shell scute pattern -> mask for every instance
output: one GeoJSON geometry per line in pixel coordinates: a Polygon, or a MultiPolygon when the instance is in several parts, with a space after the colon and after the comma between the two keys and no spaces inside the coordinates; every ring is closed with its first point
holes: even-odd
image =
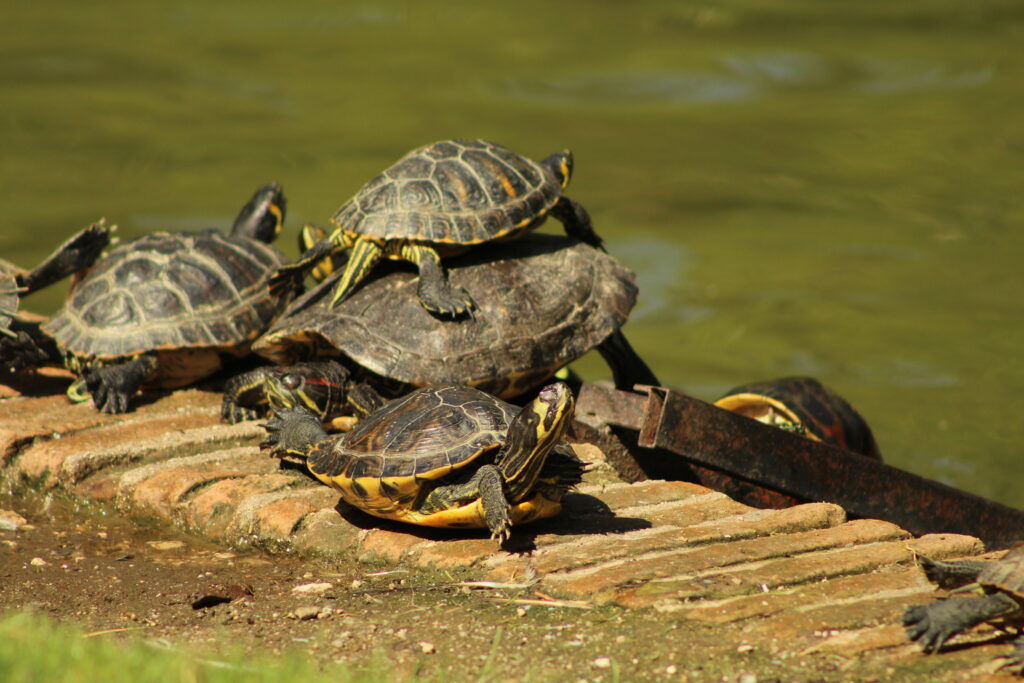
{"type": "Polygon", "coordinates": [[[265,282],[273,268],[284,264],[285,258],[267,244],[211,231],[193,234],[153,233],[111,252],[71,295],[70,303],[50,322],[49,332],[71,352],[107,357],[122,356],[159,348],[215,347],[240,345],[256,335],[279,311],[284,304],[265,294],[265,282]]]}
{"type": "Polygon", "coordinates": [[[997,562],[987,565],[978,577],[979,583],[1012,593],[1020,601],[1024,602],[1024,543],[1013,548],[997,562]]]}
{"type": "Polygon", "coordinates": [[[554,175],[539,164],[492,143],[461,140],[437,143],[414,150],[366,184],[359,193],[340,208],[332,220],[344,230],[382,240],[403,238],[446,243],[473,244],[497,238],[540,220],[559,198],[562,187],[554,175]]]}

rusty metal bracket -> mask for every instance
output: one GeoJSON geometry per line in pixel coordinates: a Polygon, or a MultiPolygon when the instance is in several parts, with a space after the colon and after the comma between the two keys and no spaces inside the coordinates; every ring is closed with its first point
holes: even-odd
{"type": "Polygon", "coordinates": [[[688,463],[711,468],[804,501],[825,501],[837,503],[853,515],[888,520],[916,534],[933,533],[959,533],[977,536],[992,548],[1006,547],[1024,538],[1024,511],[976,496],[852,452],[781,430],[664,387],[636,387],[646,394],[623,392],[597,385],[583,385],[577,404],[577,413],[593,415],[608,424],[638,431],[637,442],[641,447],[680,457],[688,463]]]}

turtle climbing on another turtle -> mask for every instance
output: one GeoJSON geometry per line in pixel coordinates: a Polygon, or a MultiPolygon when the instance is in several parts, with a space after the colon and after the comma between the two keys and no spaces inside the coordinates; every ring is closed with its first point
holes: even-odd
{"type": "Polygon", "coordinates": [[[439,316],[459,317],[474,308],[474,300],[464,288],[450,285],[440,258],[455,255],[475,245],[515,237],[540,225],[550,213],[561,221],[567,233],[595,247],[603,248],[584,207],[562,194],[572,175],[573,159],[569,150],[553,154],[539,163],[485,140],[455,140],[439,141],[412,151],[370,181],[330,219],[336,228],[330,236],[305,252],[298,261],[277,273],[275,284],[303,277],[320,262],[341,251],[348,251],[348,260],[328,307],[333,309],[353,291],[381,258],[409,261],[419,267],[418,298],[424,308],[439,316]]]}
{"type": "Polygon", "coordinates": [[[451,282],[483,293],[475,316],[451,321],[440,320],[419,306],[415,275],[402,268],[381,268],[358,290],[332,310],[326,303],[336,275],[296,300],[253,346],[253,352],[283,367],[259,368],[230,381],[225,389],[223,417],[230,422],[263,415],[267,402],[262,383],[274,377],[274,396],[288,401],[271,406],[301,405],[324,416],[337,415],[339,409],[351,409],[346,391],[357,391],[356,404],[374,404],[368,386],[387,396],[399,396],[419,386],[453,383],[470,385],[507,400],[537,389],[561,368],[594,348],[607,360],[618,388],[631,391],[635,384],[658,385],[658,379],[632,348],[622,332],[638,293],[633,273],[610,256],[565,235],[531,234],[508,244],[487,245],[452,260],[449,267],[451,282]],[[327,362],[321,378],[314,378],[318,362],[327,362]],[[335,402],[328,406],[315,397],[335,402]]]}
{"type": "Polygon", "coordinates": [[[110,241],[110,233],[114,228],[109,226],[101,219],[71,236],[30,272],[0,259],[0,368],[5,372],[14,372],[52,362],[59,362],[60,357],[53,340],[41,332],[38,322],[22,320],[17,314],[21,298],[47,287],[71,275],[80,273],[94,262],[110,241]]]}
{"type": "Polygon", "coordinates": [[[247,355],[250,345],[286,306],[297,291],[281,289],[272,294],[267,284],[271,274],[288,260],[269,244],[282,228],[286,199],[277,183],[260,188],[237,216],[230,234],[209,230],[198,232],[154,233],[123,244],[97,263],[73,290],[67,303],[43,328],[64,351],[68,367],[79,376],[67,391],[73,401],[92,399],[98,410],[110,413],[127,412],[131,396],[140,388],[177,388],[199,380],[220,369],[224,357],[247,355]]]}
{"type": "Polygon", "coordinates": [[[716,406],[786,430],[798,433],[808,438],[852,451],[880,461],[881,455],[873,434],[865,419],[843,398],[823,385],[816,379],[808,377],[788,377],[773,380],[748,384],[733,388],[715,402],[716,406]]]}
{"type": "MultiPolygon", "coordinates": [[[[969,560],[954,562],[941,562],[920,556],[919,561],[929,580],[945,588],[962,588],[973,587],[979,597],[951,598],[925,605],[910,606],[904,613],[903,622],[910,639],[920,644],[926,653],[937,653],[948,639],[983,622],[997,622],[1002,625],[1024,626],[1024,544],[1018,544],[998,560],[990,561],[969,560]]],[[[1009,664],[1015,667],[1018,675],[1024,675],[1024,634],[1015,641],[1014,649],[1009,658],[1009,664]]]]}
{"type": "Polygon", "coordinates": [[[279,457],[292,456],[305,460],[307,468],[317,479],[339,491],[344,502],[378,517],[431,527],[485,528],[502,543],[509,538],[511,526],[555,515],[560,509],[563,495],[581,481],[584,465],[561,438],[574,412],[574,398],[567,385],[557,382],[545,387],[522,409],[473,388],[457,385],[425,387],[386,404],[344,435],[328,436],[316,415],[300,408],[280,411],[265,425],[269,438],[261,445],[279,457]]]}

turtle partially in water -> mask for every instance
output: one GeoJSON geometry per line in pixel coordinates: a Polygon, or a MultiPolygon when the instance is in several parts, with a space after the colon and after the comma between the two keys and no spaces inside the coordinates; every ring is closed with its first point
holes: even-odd
{"type": "Polygon", "coordinates": [[[485,246],[450,262],[451,282],[480,291],[479,308],[473,317],[444,322],[429,313],[418,303],[416,276],[401,268],[381,269],[358,290],[332,310],[326,301],[337,274],[299,298],[253,346],[254,352],[283,367],[263,367],[234,379],[226,386],[223,415],[229,422],[256,417],[266,410],[265,382],[274,382],[275,408],[298,404],[328,417],[353,406],[346,403],[350,390],[360,386],[358,403],[375,405],[366,385],[393,397],[419,386],[453,383],[472,386],[507,400],[538,388],[560,368],[596,348],[610,365],[617,387],[630,391],[635,384],[660,384],[621,331],[638,294],[633,274],[610,256],[576,240],[556,235],[532,234],[511,243],[485,246]]]}
{"type": "Polygon", "coordinates": [[[881,459],[881,454],[868,423],[844,398],[811,377],[787,377],[768,381],[752,383],[733,388],[715,402],[717,406],[783,429],[798,433],[811,439],[849,450],[874,459],[881,459]]]}
{"type": "Polygon", "coordinates": [[[288,259],[269,244],[282,228],[286,200],[279,185],[271,184],[259,189],[238,215],[229,235],[213,229],[199,232],[154,233],[123,244],[99,261],[73,290],[67,303],[44,327],[66,354],[68,367],[79,376],[67,392],[74,401],[92,400],[100,411],[114,413],[127,412],[130,398],[139,388],[177,388],[199,380],[219,369],[225,357],[247,355],[250,345],[294,297],[294,290],[269,291],[268,279],[288,259]]]}
{"type": "Polygon", "coordinates": [[[573,392],[562,382],[544,387],[533,400],[521,409],[476,389],[455,385],[424,387],[391,402],[361,421],[351,432],[331,437],[323,430],[319,417],[300,408],[278,412],[266,425],[269,437],[262,445],[276,455],[302,458],[314,477],[338,491],[345,502],[374,516],[425,526],[488,529],[494,539],[508,540],[511,526],[555,515],[560,510],[563,494],[581,481],[584,465],[561,438],[574,412],[573,392]]]}
{"type": "MultiPolygon", "coordinates": [[[[983,622],[998,622],[1004,625],[1024,626],[1024,544],[1018,544],[997,561],[968,560],[955,562],[943,562],[924,557],[918,559],[929,580],[945,588],[975,588],[976,597],[952,598],[925,605],[910,606],[904,613],[903,622],[909,637],[920,644],[925,652],[936,653],[948,639],[983,622]]],[[[1016,640],[1013,652],[1009,658],[1009,664],[1015,667],[1018,675],[1024,675],[1024,634],[1016,640]]]]}
{"type": "Polygon", "coordinates": [[[6,372],[17,371],[49,362],[59,362],[59,354],[52,340],[40,331],[38,322],[22,320],[18,315],[20,299],[81,271],[89,267],[109,243],[112,228],[101,219],[71,236],[31,271],[25,270],[0,259],[0,369],[6,372]]]}
{"type": "Polygon", "coordinates": [[[438,142],[413,150],[370,181],[331,218],[336,230],[275,277],[276,283],[302,276],[321,261],[341,251],[348,251],[348,260],[327,308],[333,308],[350,295],[381,258],[406,260],[419,267],[418,298],[423,307],[437,315],[458,317],[473,308],[475,300],[464,287],[449,284],[440,258],[458,254],[475,245],[515,237],[540,225],[550,214],[561,220],[567,233],[599,249],[602,245],[584,208],[562,194],[572,175],[573,159],[569,150],[554,154],[539,163],[488,141],[455,139],[438,142]]]}

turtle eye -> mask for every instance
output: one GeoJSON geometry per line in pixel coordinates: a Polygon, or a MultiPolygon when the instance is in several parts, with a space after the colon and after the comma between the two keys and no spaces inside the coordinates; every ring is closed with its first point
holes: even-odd
{"type": "Polygon", "coordinates": [[[293,391],[299,389],[303,383],[303,379],[301,375],[294,373],[288,373],[282,379],[282,384],[288,389],[293,391]]]}

